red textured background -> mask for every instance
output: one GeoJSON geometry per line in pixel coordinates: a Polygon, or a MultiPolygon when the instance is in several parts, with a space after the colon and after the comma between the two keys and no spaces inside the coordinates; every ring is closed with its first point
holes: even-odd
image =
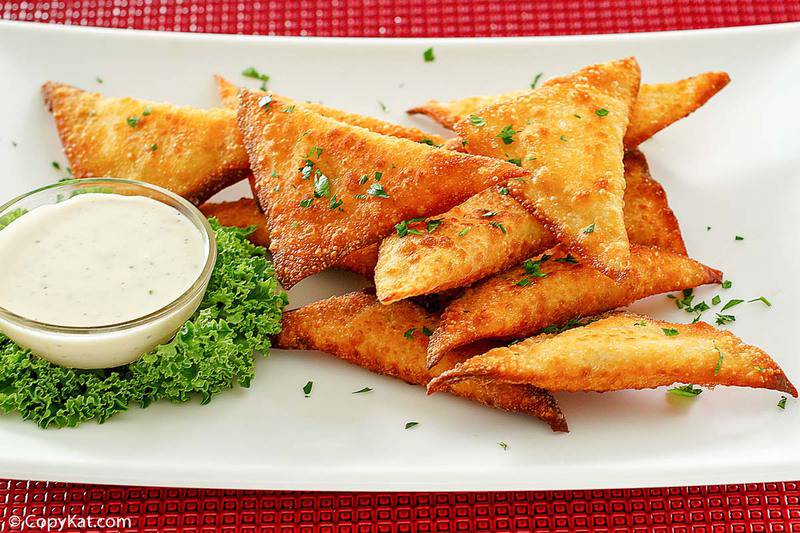
{"type": "MultiPolygon", "coordinates": [[[[0,532],[16,531],[14,517],[110,516],[131,518],[132,531],[431,531],[560,531],[800,532],[800,482],[633,490],[468,493],[326,493],[142,488],[0,480],[0,532]]],[[[594,2],[551,0],[539,2],[443,0],[301,1],[293,2],[280,0],[199,2],[147,0],[102,0],[96,1],[0,2],[0,19],[155,30],[278,35],[423,37],[548,35],[607,33],[676,30],[800,21],[800,1],[644,0],[605,0],[594,2]]]]}

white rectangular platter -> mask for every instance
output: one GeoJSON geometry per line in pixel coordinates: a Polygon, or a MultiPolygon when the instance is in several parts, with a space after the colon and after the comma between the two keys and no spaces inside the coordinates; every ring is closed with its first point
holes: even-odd
{"type": "MultiPolygon", "coordinates": [[[[635,54],[641,64],[644,82],[671,81],[711,69],[728,71],[734,81],[697,113],[663,131],[642,146],[678,217],[691,255],[725,271],[733,289],[703,288],[697,292],[704,298],[721,291],[723,299],[766,297],[774,304],[737,306],[733,332],[771,353],[795,383],[800,382],[800,276],[800,25],[650,34],[558,38],[375,40],[217,36],[102,30],[6,23],[0,25],[0,200],[58,179],[51,161],[65,163],[51,118],[42,103],[38,87],[49,79],[116,96],[131,96],[199,106],[216,106],[212,73],[247,84],[240,71],[252,65],[272,76],[270,87],[284,94],[437,131],[425,118],[408,118],[403,111],[430,98],[444,99],[525,88],[540,71],[548,78],[593,63],[635,54]],[[435,62],[423,62],[423,50],[434,47],[435,62]]],[[[442,394],[426,397],[424,389],[373,374],[321,353],[273,351],[268,360],[259,359],[253,387],[221,394],[208,406],[159,404],[117,415],[104,425],[89,423],[75,429],[43,430],[12,415],[0,416],[0,477],[143,485],[322,490],[480,490],[626,487],[792,480],[800,479],[800,407],[791,398],[784,411],[776,408],[780,393],[719,388],[688,402],[673,402],[664,390],[595,394],[557,394],[572,429],[570,434],[553,434],[544,424],[524,416],[503,413],[442,394]],[[313,395],[305,399],[301,387],[313,379],[313,395]],[[375,390],[368,394],[350,394],[366,386],[375,390]],[[404,430],[406,421],[419,421],[417,428],[404,430]]],[[[290,292],[290,308],[366,285],[358,276],[329,272],[306,280],[290,292]]],[[[661,295],[636,304],[633,309],[684,322],[692,319],[661,295]]],[[[242,184],[222,196],[234,199],[249,192],[242,184]]]]}

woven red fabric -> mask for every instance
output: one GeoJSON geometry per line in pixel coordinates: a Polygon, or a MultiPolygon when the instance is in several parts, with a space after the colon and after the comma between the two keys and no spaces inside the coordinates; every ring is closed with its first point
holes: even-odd
{"type": "MultiPolygon", "coordinates": [[[[40,529],[47,525],[36,519],[73,518],[63,526],[51,521],[51,530],[81,531],[81,519],[106,517],[128,519],[103,524],[124,531],[434,531],[439,532],[462,531],[746,531],[800,532],[800,482],[637,490],[457,493],[326,493],[142,488],[0,480],[0,532],[40,529]]],[[[12,2],[0,1],[2,19],[149,30],[285,35],[425,37],[547,35],[659,31],[800,21],[800,1],[742,0],[605,0],[589,3],[576,0],[518,1],[413,0],[404,2],[391,0],[287,1],[283,0],[190,2],[178,0],[98,0],[92,1],[12,2]]]]}

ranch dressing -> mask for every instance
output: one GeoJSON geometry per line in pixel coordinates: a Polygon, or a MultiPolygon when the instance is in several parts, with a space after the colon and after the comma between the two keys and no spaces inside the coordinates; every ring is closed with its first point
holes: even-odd
{"type": "Polygon", "coordinates": [[[0,306],[24,318],[59,326],[101,326],[115,324],[142,317],[160,309],[178,298],[196,281],[205,263],[207,251],[201,233],[188,218],[172,207],[147,197],[89,193],[77,195],[65,201],[33,209],[0,231],[0,306]]]}

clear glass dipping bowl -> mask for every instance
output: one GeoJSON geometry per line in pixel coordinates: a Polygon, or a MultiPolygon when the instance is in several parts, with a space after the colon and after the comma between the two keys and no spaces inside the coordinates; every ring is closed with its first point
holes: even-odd
{"type": "Polygon", "coordinates": [[[44,205],[57,203],[77,194],[92,192],[110,193],[131,196],[144,196],[161,202],[176,209],[190,220],[201,233],[206,253],[206,260],[198,277],[186,291],[169,304],[142,317],[120,323],[89,327],[61,326],[34,321],[18,315],[0,306],[0,331],[21,346],[28,348],[35,354],[61,366],[77,368],[110,368],[130,363],[151,351],[158,345],[169,341],[198,308],[204,295],[216,261],[216,240],[206,217],[193,205],[181,197],[163,188],[138,181],[110,178],[94,178],[64,181],[26,193],[0,206],[0,232],[6,224],[13,224],[14,213],[31,210],[44,205]],[[100,358],[111,363],[97,364],[100,358]]]}

